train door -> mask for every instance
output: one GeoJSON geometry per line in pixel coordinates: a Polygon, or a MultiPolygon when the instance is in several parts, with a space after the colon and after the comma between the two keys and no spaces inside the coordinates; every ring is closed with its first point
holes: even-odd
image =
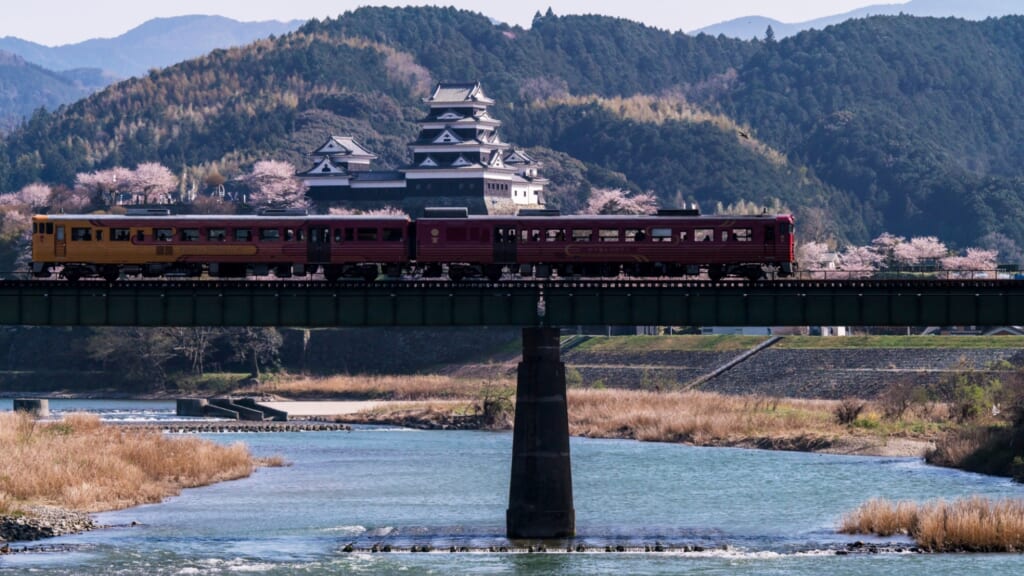
{"type": "Polygon", "coordinates": [[[308,244],[307,257],[309,263],[328,263],[331,261],[330,246],[330,227],[309,227],[307,238],[308,244]]]}
{"type": "Polygon", "coordinates": [[[773,222],[764,227],[764,249],[763,256],[769,260],[767,261],[772,261],[774,256],[776,255],[776,236],[775,223],[773,222]]]}
{"type": "Polygon", "coordinates": [[[517,229],[513,226],[503,225],[499,225],[494,228],[493,240],[494,244],[494,263],[499,264],[512,264],[516,262],[517,252],[517,229]]]}
{"type": "Polygon", "coordinates": [[[65,230],[65,226],[61,225],[57,225],[55,231],[55,256],[59,258],[64,258],[66,255],[67,240],[65,230]]]}

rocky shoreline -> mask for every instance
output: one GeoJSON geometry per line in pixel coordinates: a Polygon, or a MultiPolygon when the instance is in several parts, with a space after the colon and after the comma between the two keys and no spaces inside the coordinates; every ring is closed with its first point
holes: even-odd
{"type": "Polygon", "coordinates": [[[100,527],[95,522],[89,514],[50,506],[29,506],[17,514],[4,515],[0,516],[0,541],[5,542],[0,548],[0,553],[9,553],[13,551],[7,542],[33,541],[52,537],[89,531],[100,527]]]}

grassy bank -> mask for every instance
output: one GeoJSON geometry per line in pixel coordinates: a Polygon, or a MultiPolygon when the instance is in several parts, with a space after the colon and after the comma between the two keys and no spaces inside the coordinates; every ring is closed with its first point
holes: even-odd
{"type": "Polygon", "coordinates": [[[73,414],[58,422],[40,423],[21,413],[1,413],[0,418],[0,443],[5,451],[0,461],[0,514],[16,513],[32,505],[46,505],[87,512],[120,509],[145,503],[153,503],[179,493],[181,489],[250,476],[257,463],[243,444],[224,446],[196,438],[169,438],[157,431],[121,428],[102,424],[96,416],[73,414]]]}
{"type": "Polygon", "coordinates": [[[843,533],[887,535],[904,534],[911,536],[921,548],[935,552],[1024,552],[1024,500],[1006,500],[992,501],[979,496],[951,502],[938,501],[922,504],[881,500],[871,500],[843,519],[840,529],[843,533]]]}
{"type": "Polygon", "coordinates": [[[513,380],[497,380],[463,379],[440,375],[419,375],[415,376],[337,376],[320,378],[302,377],[263,382],[255,389],[239,391],[279,395],[294,398],[372,399],[405,400],[461,399],[474,399],[484,397],[492,388],[514,386],[513,380]]]}

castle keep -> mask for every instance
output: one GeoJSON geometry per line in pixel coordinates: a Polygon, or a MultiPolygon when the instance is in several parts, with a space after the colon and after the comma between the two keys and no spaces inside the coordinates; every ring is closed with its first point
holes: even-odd
{"type": "Polygon", "coordinates": [[[479,83],[438,84],[425,102],[430,107],[427,115],[418,121],[420,134],[408,146],[412,154],[412,163],[396,171],[376,171],[370,169],[370,162],[377,157],[351,137],[333,136],[310,154],[314,166],[298,175],[309,187],[308,196],[317,202],[340,203],[350,207],[367,209],[394,206],[416,217],[428,206],[466,206],[472,214],[511,214],[522,208],[535,208],[543,205],[543,190],[547,180],[538,176],[538,164],[524,152],[502,141],[499,134],[500,121],[490,116],[488,109],[495,102],[484,94],[479,83]]]}

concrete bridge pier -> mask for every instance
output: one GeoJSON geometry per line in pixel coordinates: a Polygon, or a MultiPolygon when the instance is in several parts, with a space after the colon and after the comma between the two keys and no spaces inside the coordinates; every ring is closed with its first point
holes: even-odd
{"type": "Polygon", "coordinates": [[[506,518],[508,539],[541,539],[570,537],[575,535],[575,514],[573,503],[565,373],[564,365],[560,360],[559,330],[555,328],[523,327],[523,361],[519,363],[509,502],[506,518]]]}

